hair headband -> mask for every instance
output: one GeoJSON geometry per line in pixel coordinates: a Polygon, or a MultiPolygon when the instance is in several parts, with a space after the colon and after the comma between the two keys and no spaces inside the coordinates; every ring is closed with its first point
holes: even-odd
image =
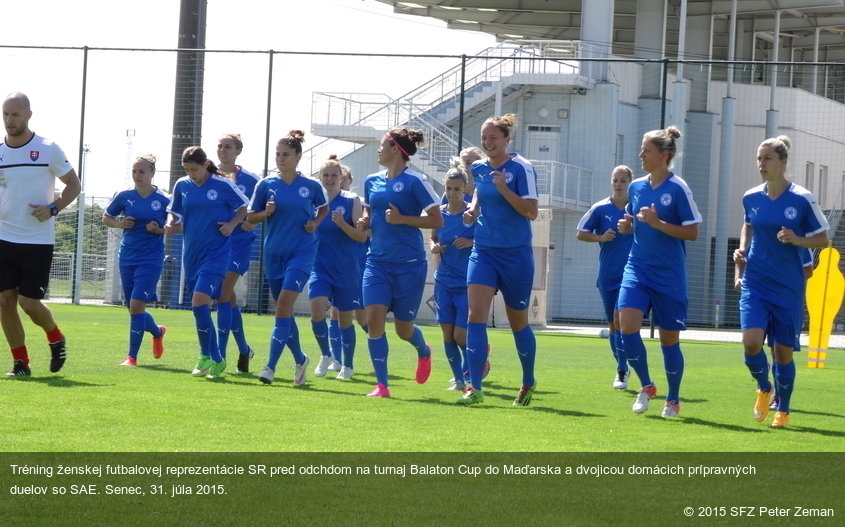
{"type": "Polygon", "coordinates": [[[395,138],[389,131],[385,135],[386,138],[391,141],[391,143],[395,146],[407,157],[411,157],[411,153],[410,155],[395,138]]]}

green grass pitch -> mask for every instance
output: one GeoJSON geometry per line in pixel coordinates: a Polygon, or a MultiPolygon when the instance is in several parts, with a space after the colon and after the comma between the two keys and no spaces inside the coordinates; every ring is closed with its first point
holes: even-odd
{"type": "MultiPolygon", "coordinates": [[[[273,317],[244,315],[247,336],[256,353],[249,374],[235,374],[232,360],[224,379],[215,381],[192,377],[189,372],[197,360],[197,345],[193,317],[189,311],[152,310],[158,323],[168,326],[165,355],[158,361],[151,358],[149,334],[145,338],[137,368],[118,367],[126,352],[129,316],[124,308],[50,304],[57,321],[68,339],[68,362],[59,374],[48,373],[49,351],[41,331],[25,319],[33,376],[27,379],[3,377],[0,392],[6,410],[0,414],[0,448],[4,451],[52,452],[133,452],[137,451],[250,452],[686,452],[845,452],[845,407],[841,388],[845,363],[842,350],[831,350],[826,369],[807,369],[805,353],[795,355],[798,372],[789,429],[773,430],[765,423],[756,423],[751,416],[755,386],[743,363],[740,344],[682,341],[686,362],[680,419],[665,420],[659,416],[666,384],[658,342],[647,339],[650,367],[660,394],[645,415],[634,415],[630,409],[638,383],[633,377],[629,391],[621,392],[610,388],[615,366],[604,338],[537,332],[537,391],[530,407],[511,406],[522,380],[510,331],[489,329],[493,368],[485,384],[486,401],[481,406],[465,407],[453,404],[459,393],[446,390],[450,375],[438,327],[422,327],[433,350],[433,373],[425,385],[414,383],[415,354],[409,344],[399,340],[388,326],[392,399],[364,398],[375,382],[364,335],[358,328],[355,376],[350,382],[312,376],[319,354],[307,318],[298,319],[303,348],[312,361],[306,386],[294,386],[291,354],[286,349],[271,386],[262,385],[255,375],[265,361],[273,317]]],[[[237,347],[230,341],[230,355],[237,347]]]]}

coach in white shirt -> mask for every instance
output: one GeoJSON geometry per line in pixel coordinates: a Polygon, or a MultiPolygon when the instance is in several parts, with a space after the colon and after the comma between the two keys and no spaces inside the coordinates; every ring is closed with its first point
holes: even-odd
{"type": "Polygon", "coordinates": [[[45,331],[51,351],[50,371],[55,373],[61,369],[66,359],[65,338],[57,326],[50,311],[42,302],[48,287],[55,235],[54,217],[77,197],[81,189],[79,178],[61,148],[51,141],[37,135],[29,129],[29,121],[32,116],[29,99],[25,94],[17,92],[8,95],[2,104],[3,118],[6,135],[0,147],[0,321],[14,360],[13,369],[6,375],[19,376],[31,375],[24,330],[17,308],[18,303],[33,322],[45,331]],[[65,186],[59,197],[55,199],[55,178],[60,179],[65,186]]]}

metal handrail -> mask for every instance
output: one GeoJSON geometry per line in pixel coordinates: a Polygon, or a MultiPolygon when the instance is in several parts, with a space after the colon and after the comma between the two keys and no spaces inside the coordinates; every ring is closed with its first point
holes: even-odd
{"type": "MultiPolygon", "coordinates": [[[[358,94],[323,92],[316,92],[313,100],[312,121],[327,124],[337,124],[327,120],[318,122],[316,113],[321,98],[332,99],[360,107],[375,105],[383,105],[368,112],[360,111],[356,120],[344,120],[343,125],[365,124],[374,121],[379,114],[394,115],[406,114],[414,116],[424,113],[441,104],[459,96],[462,66],[459,64],[436,76],[420,86],[395,99],[383,94],[358,94]],[[377,96],[376,100],[371,99],[373,95],[377,96]]],[[[534,58],[545,56],[532,46],[517,45],[517,41],[510,41],[488,49],[466,61],[465,85],[475,86],[485,82],[496,81],[505,76],[520,73],[537,73],[535,61],[526,62],[512,59],[516,57],[534,58]]],[[[566,61],[553,61],[558,72],[574,73],[578,71],[578,66],[566,61]]],[[[541,50],[548,52],[552,45],[569,44],[574,51],[581,50],[577,42],[553,41],[541,50]]],[[[387,126],[395,126],[407,121],[386,120],[387,126]]],[[[546,61],[542,61],[544,73],[549,73],[546,61]]],[[[536,41],[523,41],[534,44],[536,41]]]]}
{"type": "MultiPolygon", "coordinates": [[[[431,111],[441,105],[457,99],[463,86],[475,87],[487,82],[494,82],[510,75],[522,73],[579,73],[579,66],[563,59],[576,59],[580,54],[581,47],[578,41],[526,41],[506,41],[494,47],[488,48],[480,53],[438,75],[414,89],[395,99],[383,94],[366,93],[362,94],[323,92],[315,92],[312,97],[312,123],[347,126],[371,127],[377,130],[387,130],[393,127],[412,123],[421,127],[432,145],[438,140],[446,142],[455,154],[471,142],[458,143],[458,135],[453,129],[432,116],[431,111]],[[553,57],[561,60],[551,61],[551,72],[547,61],[529,61],[513,60],[520,57],[527,58],[553,57]],[[326,112],[323,120],[318,119],[318,112],[326,112]],[[331,119],[339,114],[341,123],[331,119]],[[465,85],[461,85],[462,73],[465,85]]],[[[424,147],[420,149],[439,165],[448,168],[448,159],[442,159],[424,147]]],[[[314,154],[308,154],[307,159],[314,159],[314,154]]]]}
{"type": "Polygon", "coordinates": [[[323,163],[330,155],[335,154],[339,160],[351,154],[363,146],[356,144],[351,148],[347,148],[341,152],[338,152],[337,144],[345,142],[334,139],[326,138],[303,152],[303,156],[298,165],[299,171],[307,175],[316,175],[323,163]]]}

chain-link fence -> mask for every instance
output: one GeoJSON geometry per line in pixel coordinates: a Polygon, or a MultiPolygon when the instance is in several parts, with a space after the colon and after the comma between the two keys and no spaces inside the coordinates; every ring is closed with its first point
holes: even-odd
{"type": "MultiPolygon", "coordinates": [[[[173,121],[177,78],[202,96],[202,115],[192,115],[192,142],[202,145],[213,158],[218,138],[229,131],[241,134],[245,147],[237,163],[260,175],[271,172],[274,144],[292,128],[310,131],[299,170],[311,176],[330,154],[338,154],[353,171],[355,191],[366,175],[379,170],[375,154],[380,137],[392,126],[407,125],[424,130],[428,143],[411,161],[438,189],[449,158],[464,147],[478,144],[479,127],[488,116],[513,112],[520,122],[511,146],[536,164],[542,214],[535,224],[535,253],[543,279],[535,282],[532,322],[601,322],[603,314],[595,283],[598,246],[576,241],[576,224],[590,204],[610,194],[610,171],[618,164],[628,164],[640,175],[638,156],[643,132],[674,123],[684,132],[674,170],[689,183],[704,219],[698,240],[687,244],[691,325],[736,327],[738,318],[730,258],[742,221],[740,197],[760,180],[755,165],[756,147],[773,130],[791,137],[790,179],[812,191],[831,216],[831,237],[838,246],[845,236],[838,228],[845,176],[845,64],[595,59],[581,58],[579,43],[510,42],[471,56],[204,51],[204,70],[194,76],[176,75],[177,50],[2,47],[0,53],[7,70],[30,76],[49,63],[51,79],[62,79],[29,91],[35,113],[32,128],[62,145],[83,177],[86,194],[81,234],[77,202],[59,216],[50,297],[121,304],[122,300],[116,269],[119,233],[102,225],[101,216],[113,193],[131,186],[130,165],[135,156],[151,152],[161,160],[154,183],[167,191],[180,176],[173,121]]],[[[178,239],[170,242],[158,299],[166,307],[184,306],[178,239]]],[[[269,303],[256,247],[249,279],[242,281],[245,309],[264,313],[269,303]]],[[[296,311],[308,313],[305,295],[301,295],[296,311]]],[[[421,319],[433,320],[433,310],[422,308],[421,319]]],[[[430,299],[432,279],[423,302],[430,299]]]]}

